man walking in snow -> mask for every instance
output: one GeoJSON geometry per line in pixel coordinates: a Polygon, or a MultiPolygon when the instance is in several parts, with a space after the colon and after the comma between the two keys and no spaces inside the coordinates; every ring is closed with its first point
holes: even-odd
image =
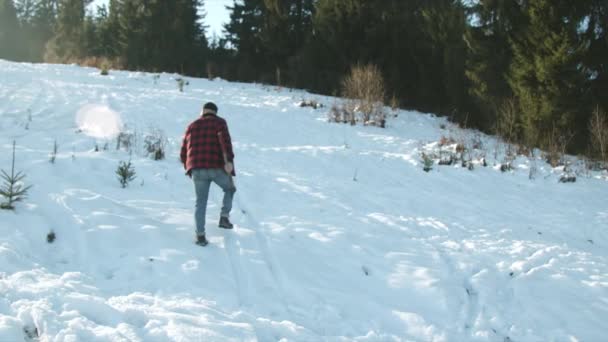
{"type": "Polygon", "coordinates": [[[226,121],[217,115],[218,108],[214,103],[210,102],[204,105],[201,117],[190,124],[186,130],[181,149],[180,157],[188,176],[192,178],[195,186],[196,200],[195,218],[197,239],[196,243],[204,247],[208,242],[205,236],[205,223],[206,209],[211,182],[216,183],[224,192],[219,228],[232,229],[233,225],[229,219],[234,194],[236,190],[232,177],[235,173],[233,165],[234,157],[231,140],[226,121]]]}

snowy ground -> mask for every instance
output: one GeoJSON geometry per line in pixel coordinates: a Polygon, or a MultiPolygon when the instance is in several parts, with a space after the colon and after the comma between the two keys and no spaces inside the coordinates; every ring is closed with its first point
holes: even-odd
{"type": "MultiPolygon", "coordinates": [[[[315,99],[330,107],[335,99],[269,87],[195,79],[180,94],[172,75],[163,74],[156,82],[152,74],[116,72],[104,78],[94,69],[65,66],[18,64],[0,61],[0,168],[9,170],[13,138],[17,141],[17,168],[27,173],[26,183],[34,185],[27,200],[12,211],[0,211],[0,341],[91,341],[599,341],[608,337],[608,185],[605,174],[593,174],[572,184],[559,184],[559,173],[540,161],[537,179],[528,180],[530,162],[519,158],[514,172],[502,173],[491,164],[471,171],[455,166],[436,167],[429,173],[422,172],[420,150],[444,136],[469,134],[432,115],[401,111],[387,129],[326,123],[327,108],[316,110],[297,106],[302,99],[315,99]],[[221,192],[213,187],[207,218],[210,246],[203,248],[193,245],[193,187],[177,160],[183,131],[207,100],[216,102],[230,126],[235,146],[238,190],[233,213],[234,232],[217,229],[221,192]],[[121,124],[139,137],[131,157],[138,177],[127,189],[121,189],[114,173],[119,162],[130,159],[126,150],[117,151],[113,134],[121,124]],[[143,154],[143,135],[160,128],[169,141],[166,161],[154,161],[143,154]],[[55,139],[60,149],[54,165],[48,159],[55,139]],[[50,229],[56,232],[57,240],[49,245],[45,238],[50,229]]],[[[495,146],[492,138],[482,137],[488,152],[495,146]]]]}

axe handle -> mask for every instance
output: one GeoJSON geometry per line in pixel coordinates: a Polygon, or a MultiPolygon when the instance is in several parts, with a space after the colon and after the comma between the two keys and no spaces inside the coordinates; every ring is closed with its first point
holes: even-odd
{"type": "MultiPolygon", "coordinates": [[[[218,132],[217,134],[221,149],[225,164],[229,163],[227,156],[227,153],[225,143],[224,141],[222,132],[218,132]]],[[[233,174],[228,173],[231,185],[234,187],[235,187],[234,182],[232,175],[233,174]]]]}

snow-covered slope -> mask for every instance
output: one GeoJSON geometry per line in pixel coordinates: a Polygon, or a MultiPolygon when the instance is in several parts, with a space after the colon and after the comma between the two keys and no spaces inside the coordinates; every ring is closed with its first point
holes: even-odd
{"type": "MultiPolygon", "coordinates": [[[[329,107],[336,99],[270,87],[195,79],[180,94],[173,75],[115,72],[104,78],[94,69],[69,66],[19,64],[0,61],[0,168],[9,170],[13,139],[17,141],[17,169],[27,172],[26,183],[34,185],[27,200],[17,205],[16,211],[0,211],[0,341],[91,341],[605,341],[608,335],[608,186],[605,177],[580,177],[575,184],[559,184],[553,169],[539,161],[539,176],[529,181],[528,160],[518,159],[515,172],[502,173],[491,165],[470,171],[460,167],[437,167],[425,174],[420,161],[421,149],[447,135],[465,135],[443,119],[401,110],[386,129],[330,124],[326,118],[328,107],[317,110],[297,106],[302,99],[316,99],[329,107]],[[235,147],[238,189],[232,218],[237,228],[229,232],[216,228],[221,194],[216,186],[212,191],[207,216],[210,245],[204,249],[193,244],[193,187],[177,159],[183,131],[207,100],[216,102],[230,126],[235,147]],[[167,159],[155,162],[143,154],[143,136],[154,130],[162,130],[168,139],[167,159]],[[121,189],[114,173],[119,162],[131,159],[138,177],[127,189],[121,189]],[[138,137],[132,155],[116,148],[115,127],[120,124],[138,137]],[[60,148],[54,165],[48,159],[55,139],[60,148]],[[49,244],[45,238],[50,229],[57,234],[56,242],[49,244]]],[[[486,148],[491,151],[494,140],[483,136],[486,148]]]]}

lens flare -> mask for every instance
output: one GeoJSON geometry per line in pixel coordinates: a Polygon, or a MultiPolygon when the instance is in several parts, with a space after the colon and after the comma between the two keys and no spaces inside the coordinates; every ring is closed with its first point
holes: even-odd
{"type": "Polygon", "coordinates": [[[92,137],[99,138],[113,138],[119,134],[123,125],[120,114],[116,112],[104,105],[89,104],[82,107],[76,114],[76,123],[79,129],[84,133],[92,137]]]}

